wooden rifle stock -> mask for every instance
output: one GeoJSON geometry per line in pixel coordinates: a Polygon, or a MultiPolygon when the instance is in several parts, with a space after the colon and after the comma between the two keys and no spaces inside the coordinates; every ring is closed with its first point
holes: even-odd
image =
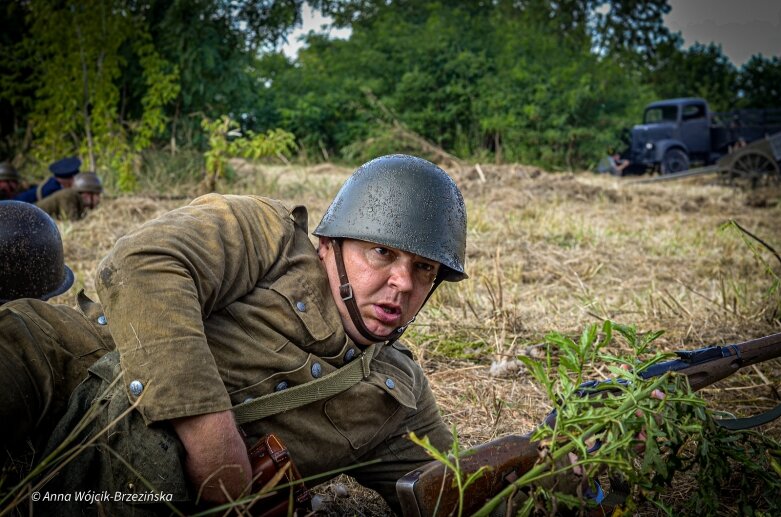
{"type": "MultiPolygon", "coordinates": [[[[467,489],[464,498],[463,515],[472,515],[494,496],[534,466],[539,458],[538,443],[530,441],[529,436],[510,435],[484,444],[469,450],[460,460],[461,469],[466,477],[483,466],[491,467],[467,489]]],[[[687,375],[691,388],[698,390],[725,378],[746,366],[781,357],[781,333],[736,344],[676,352],[678,359],[659,363],[639,373],[640,378],[648,379],[672,372],[687,375]]],[[[440,461],[433,461],[407,474],[397,481],[397,493],[404,517],[425,517],[454,515],[458,507],[458,491],[453,482],[453,474],[440,461]]],[[[594,381],[584,384],[584,394],[592,393],[599,382],[594,381]]],[[[764,418],[751,425],[758,425],[770,420],[764,418]]],[[[730,428],[729,420],[721,420],[723,426],[730,428]]],[[[737,419],[734,421],[748,421],[752,419],[737,419]]],[[[780,407],[768,414],[781,411],[780,407]]]]}
{"type": "MultiPolygon", "coordinates": [[[[468,489],[464,502],[463,515],[470,515],[485,504],[490,498],[535,465],[539,456],[536,442],[531,442],[528,436],[509,435],[476,447],[459,459],[461,471],[468,475],[487,465],[492,469],[482,474],[468,489]]],[[[403,517],[429,517],[435,514],[444,516],[451,515],[458,506],[458,491],[453,485],[453,472],[448,469],[440,461],[433,461],[409,473],[396,482],[403,517]]]]}

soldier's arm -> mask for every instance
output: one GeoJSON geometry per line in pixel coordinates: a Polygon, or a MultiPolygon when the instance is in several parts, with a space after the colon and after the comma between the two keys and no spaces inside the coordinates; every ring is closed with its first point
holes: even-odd
{"type": "Polygon", "coordinates": [[[176,432],[186,449],[185,467],[188,478],[198,493],[198,500],[220,504],[239,498],[246,492],[251,483],[252,474],[246,448],[235,424],[232,411],[228,411],[175,419],[171,421],[176,432]]]}
{"type": "Polygon", "coordinates": [[[281,208],[252,197],[209,195],[151,221],[119,240],[98,268],[96,287],[105,311],[110,329],[119,351],[127,382],[136,381],[136,392],[143,388],[138,408],[145,420],[150,422],[221,411],[231,408],[231,403],[206,340],[203,321],[212,313],[248,293],[276,260],[293,231],[293,223],[281,208]]]}

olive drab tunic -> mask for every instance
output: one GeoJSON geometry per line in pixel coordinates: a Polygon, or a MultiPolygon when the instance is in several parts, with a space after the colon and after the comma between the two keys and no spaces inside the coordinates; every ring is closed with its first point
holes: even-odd
{"type": "Polygon", "coordinates": [[[79,309],[32,299],[15,300],[0,306],[0,411],[0,444],[13,447],[23,440],[30,439],[35,443],[47,439],[50,430],[65,411],[70,394],[85,377],[88,367],[114,346],[99,305],[89,300],[82,292],[78,294],[79,309]]]}
{"type": "MultiPolygon", "coordinates": [[[[325,272],[307,234],[306,209],[287,210],[278,202],[259,197],[210,194],[158,218],[119,240],[98,268],[97,288],[119,356],[124,376],[119,386],[128,401],[138,403],[133,415],[157,433],[163,420],[225,410],[252,398],[299,385],[328,374],[357,357],[362,350],[346,336],[325,272]]],[[[370,376],[339,395],[242,426],[250,437],[273,431],[283,440],[304,477],[377,459],[381,462],[347,471],[362,483],[377,490],[395,507],[395,480],[429,459],[425,452],[406,438],[409,431],[428,436],[440,449],[449,446],[451,435],[442,421],[424,373],[402,345],[377,347],[370,376]]],[[[145,473],[152,479],[166,478],[167,486],[176,486],[169,473],[161,476],[152,471],[145,473]]]]}
{"type": "Polygon", "coordinates": [[[36,202],[35,204],[53,218],[58,219],[67,219],[72,221],[81,219],[84,215],[86,211],[81,195],[78,191],[72,188],[68,188],[59,190],[52,194],[36,202]]]}

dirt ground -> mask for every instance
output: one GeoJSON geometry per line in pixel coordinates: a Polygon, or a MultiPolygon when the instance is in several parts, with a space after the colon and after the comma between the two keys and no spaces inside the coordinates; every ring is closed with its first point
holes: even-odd
{"type": "MultiPolygon", "coordinates": [[[[462,445],[472,445],[512,433],[526,433],[544,418],[551,405],[514,357],[532,353],[548,331],[579,334],[586,325],[608,319],[637,326],[640,331],[665,330],[657,345],[666,351],[737,342],[780,331],[778,293],[773,291],[781,266],[772,252],[759,244],[753,253],[740,231],[721,226],[732,219],[773,248],[781,250],[781,190],[746,191],[723,185],[712,176],[640,185],[627,179],[588,173],[552,173],[520,165],[493,166],[473,164],[449,170],[463,191],[468,210],[467,269],[469,280],[444,286],[431,298],[407,340],[428,375],[447,424],[457,424],[462,445]]],[[[109,197],[82,222],[60,222],[67,262],[76,274],[76,287],[53,301],[72,305],[80,287],[94,297],[93,272],[114,241],[140,224],[191,199],[187,194],[170,198],[157,194],[109,197]]],[[[220,185],[220,192],[261,194],[308,207],[312,229],[351,169],[328,164],[308,167],[270,165],[254,166],[237,162],[234,182],[220,185]]],[[[711,405],[743,415],[775,406],[781,374],[781,365],[769,362],[702,392],[711,405]]],[[[343,476],[316,489],[322,515],[388,515],[388,509],[376,495],[343,476]]],[[[766,425],[766,432],[781,437],[780,424],[766,425]]],[[[605,375],[596,365],[592,376],[599,378],[605,375]]],[[[686,498],[685,489],[670,498],[686,498]]]]}

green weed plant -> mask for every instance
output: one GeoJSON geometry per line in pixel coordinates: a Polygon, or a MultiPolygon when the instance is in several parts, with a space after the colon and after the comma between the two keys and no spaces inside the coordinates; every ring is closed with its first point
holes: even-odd
{"type": "MultiPolygon", "coordinates": [[[[519,356],[532,376],[548,396],[555,414],[527,436],[538,443],[540,453],[537,464],[488,502],[475,516],[487,516],[508,498],[515,496],[516,515],[554,514],[563,508],[582,513],[594,508],[595,502],[583,496],[583,486],[594,487],[593,480],[599,479],[624,486],[627,496],[612,515],[632,515],[643,501],[649,503],[668,515],[681,512],[687,515],[717,515],[728,504],[742,515],[781,515],[781,446],[779,442],[754,430],[730,431],[719,426],[701,398],[693,392],[685,376],[669,373],[645,381],[638,375],[651,366],[670,358],[670,354],[655,351],[653,343],[663,332],[638,333],[634,327],[607,321],[600,325],[589,325],[576,340],[556,332],[546,336],[547,352],[544,360],[519,356]],[[683,507],[673,508],[666,494],[681,481],[683,475],[694,481],[683,507]],[[612,378],[591,388],[585,397],[582,385],[595,365],[601,365],[612,378]],[[561,493],[551,489],[562,476],[569,476],[582,488],[575,493],[561,493]],[[614,353],[629,348],[626,354],[614,353]]],[[[460,450],[454,429],[454,443],[449,455],[435,450],[427,440],[411,436],[414,441],[453,472],[460,503],[459,516],[470,484],[490,470],[488,466],[469,476],[459,471],[457,458],[469,452],[460,450]]]]}

